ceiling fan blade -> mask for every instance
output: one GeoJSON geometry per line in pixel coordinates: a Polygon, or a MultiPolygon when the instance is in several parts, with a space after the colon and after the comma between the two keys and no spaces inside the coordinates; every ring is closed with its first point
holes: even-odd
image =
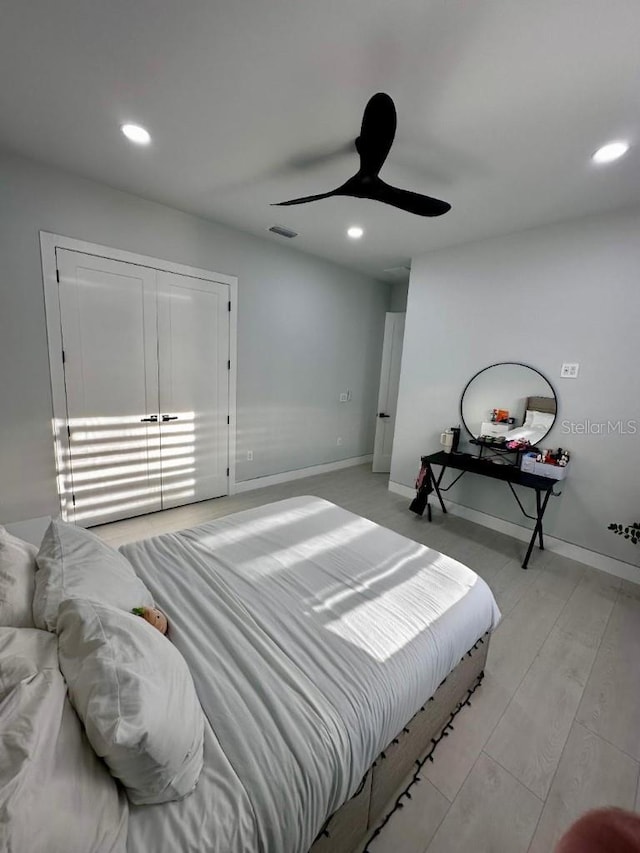
{"type": "Polygon", "coordinates": [[[289,169],[304,170],[322,167],[334,161],[354,153],[355,149],[354,144],[354,139],[330,147],[318,148],[301,153],[290,158],[287,164],[289,169]]]}
{"type": "Polygon", "coordinates": [[[337,190],[332,190],[332,191],[324,193],[293,199],[277,203],[273,203],[269,206],[286,206],[302,204],[315,201],[333,196],[339,194],[337,190]]]}
{"type": "Polygon", "coordinates": [[[361,166],[360,171],[364,174],[372,177],[377,176],[389,153],[395,136],[397,117],[394,103],[389,95],[380,92],[371,97],[364,110],[360,136],[356,140],[356,147],[360,156],[361,166]]]}
{"type": "Polygon", "coordinates": [[[359,172],[339,187],[329,192],[290,200],[272,205],[273,206],[285,206],[301,204],[335,196],[344,196],[369,199],[387,204],[417,215],[429,217],[436,217],[446,213],[451,209],[451,205],[447,202],[424,195],[394,187],[377,178],[362,178],[359,172]]]}
{"type": "Polygon", "coordinates": [[[376,179],[367,186],[363,187],[364,193],[359,197],[366,197],[398,208],[417,215],[429,217],[434,217],[444,215],[451,209],[451,205],[447,202],[421,194],[391,186],[380,179],[376,179]]]}

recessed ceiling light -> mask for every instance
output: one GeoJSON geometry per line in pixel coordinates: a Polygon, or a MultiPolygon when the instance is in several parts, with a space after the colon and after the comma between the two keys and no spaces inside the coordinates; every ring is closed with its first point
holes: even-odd
{"type": "Polygon", "coordinates": [[[621,140],[609,143],[601,147],[592,155],[592,159],[595,163],[602,164],[613,162],[624,155],[629,150],[629,143],[625,141],[621,140]]]}
{"type": "Polygon", "coordinates": [[[122,133],[131,141],[137,144],[146,145],[150,143],[151,139],[149,132],[143,127],[133,124],[125,124],[121,126],[122,133]]]}
{"type": "Polygon", "coordinates": [[[352,239],[358,239],[362,237],[364,233],[364,229],[359,226],[351,226],[347,231],[347,235],[352,239]]]}

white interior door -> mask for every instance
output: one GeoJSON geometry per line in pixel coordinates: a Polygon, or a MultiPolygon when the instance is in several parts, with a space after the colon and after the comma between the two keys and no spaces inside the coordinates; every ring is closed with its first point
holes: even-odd
{"type": "Polygon", "coordinates": [[[156,300],[156,271],[147,268],[72,251],[58,249],[57,257],[67,411],[68,444],[68,453],[59,476],[63,516],[86,526],[161,509],[160,453],[158,415],[156,300]]]}
{"type": "Polygon", "coordinates": [[[377,416],[374,450],[373,472],[390,472],[391,460],[398,394],[405,319],[405,313],[387,313],[386,317],[377,416]]]}
{"type": "Polygon", "coordinates": [[[162,504],[164,508],[228,494],[229,436],[229,285],[158,271],[159,406],[162,459],[162,504]]]}

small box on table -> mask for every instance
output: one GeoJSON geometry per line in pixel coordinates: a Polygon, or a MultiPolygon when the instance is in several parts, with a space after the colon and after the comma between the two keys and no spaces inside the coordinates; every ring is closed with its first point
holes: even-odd
{"type": "Polygon", "coordinates": [[[521,471],[557,480],[561,480],[565,479],[568,470],[568,466],[553,465],[535,461],[538,454],[534,452],[530,452],[523,455],[521,462],[521,471]]]}

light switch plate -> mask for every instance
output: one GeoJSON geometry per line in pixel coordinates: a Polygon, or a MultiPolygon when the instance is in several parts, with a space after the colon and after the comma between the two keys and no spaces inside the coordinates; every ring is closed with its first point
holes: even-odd
{"type": "Polygon", "coordinates": [[[565,378],[577,378],[579,370],[579,363],[565,363],[562,365],[560,377],[565,378]]]}
{"type": "Polygon", "coordinates": [[[339,398],[340,402],[347,402],[348,400],[348,394],[346,393],[341,393],[339,398]]]}

